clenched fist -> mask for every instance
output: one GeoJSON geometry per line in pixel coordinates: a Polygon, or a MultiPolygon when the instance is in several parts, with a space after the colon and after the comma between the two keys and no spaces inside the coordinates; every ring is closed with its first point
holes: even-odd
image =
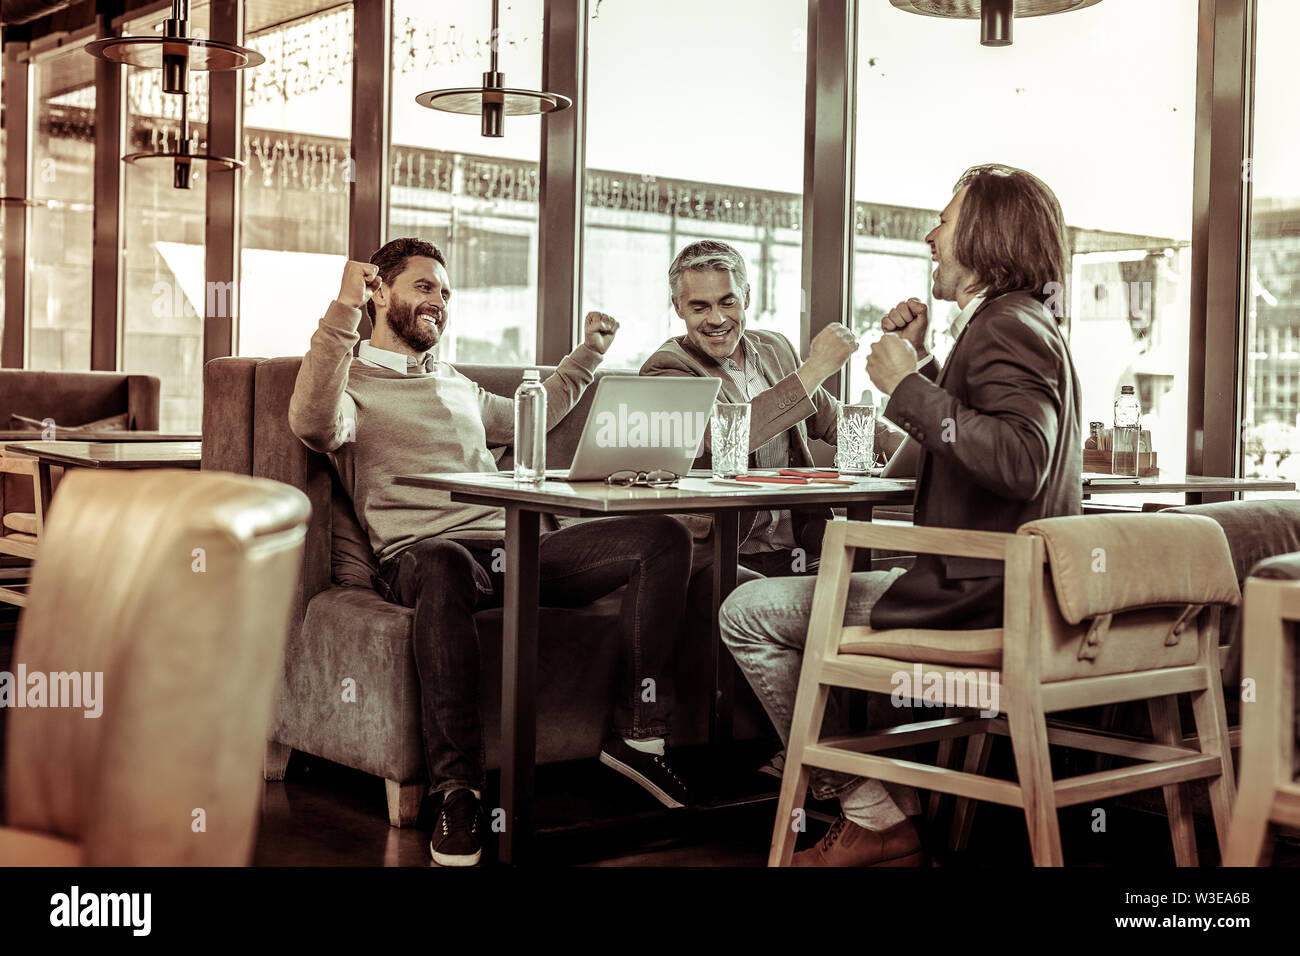
{"type": "Polygon", "coordinates": [[[858,343],[852,332],[841,323],[832,323],[819,332],[810,345],[809,361],[835,370],[839,369],[858,348],[858,343]]]}
{"type": "Polygon", "coordinates": [[[897,333],[887,333],[873,345],[867,359],[867,372],[873,383],[881,392],[892,395],[901,380],[917,370],[917,355],[912,343],[897,333]]]}
{"type": "Polygon", "coordinates": [[[585,318],[585,329],[584,344],[603,356],[612,342],[620,324],[612,317],[603,313],[594,311],[588,313],[585,318]]]}
{"type": "Polygon", "coordinates": [[[905,302],[901,302],[882,319],[882,329],[886,332],[896,332],[911,344],[920,357],[924,357],[928,352],[926,345],[926,335],[928,328],[928,310],[926,305],[918,299],[912,298],[905,302]]]}
{"type": "Polygon", "coordinates": [[[824,380],[837,372],[858,348],[859,344],[851,331],[840,323],[831,323],[819,332],[810,344],[809,359],[796,371],[809,394],[816,390],[824,380]]]}
{"type": "Polygon", "coordinates": [[[339,295],[337,300],[340,304],[353,308],[362,308],[382,285],[378,267],[374,264],[355,261],[348,261],[345,265],[339,295]]]}

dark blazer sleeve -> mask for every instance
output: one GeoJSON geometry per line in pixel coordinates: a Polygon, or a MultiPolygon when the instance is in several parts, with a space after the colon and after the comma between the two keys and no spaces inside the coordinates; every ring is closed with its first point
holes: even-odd
{"type": "Polygon", "coordinates": [[[1060,423],[1059,390],[1064,371],[1064,356],[1047,337],[1027,325],[1014,310],[989,310],[979,318],[979,348],[973,349],[964,375],[968,405],[917,372],[901,380],[884,412],[932,454],[953,460],[979,485],[1000,496],[1016,500],[1032,500],[1045,482],[1060,423]]]}

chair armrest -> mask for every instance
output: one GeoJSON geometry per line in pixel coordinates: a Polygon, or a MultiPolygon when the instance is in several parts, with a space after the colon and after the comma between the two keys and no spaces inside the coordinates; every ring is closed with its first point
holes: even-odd
{"type": "Polygon", "coordinates": [[[1006,561],[1008,548],[1026,540],[1025,536],[1007,533],[895,525],[878,525],[867,522],[835,520],[827,524],[823,550],[833,546],[861,547],[1006,561]]]}

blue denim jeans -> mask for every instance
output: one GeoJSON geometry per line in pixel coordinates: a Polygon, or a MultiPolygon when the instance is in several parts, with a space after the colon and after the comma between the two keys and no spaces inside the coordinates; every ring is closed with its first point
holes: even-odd
{"type": "MultiPolygon", "coordinates": [[[[764,707],[783,743],[788,743],[816,581],[813,576],[761,579],[739,586],[724,603],[720,612],[721,636],[764,707]]],[[[881,829],[919,810],[919,802],[912,788],[815,768],[810,775],[812,792],[819,801],[839,796],[847,812],[851,806],[859,812],[848,814],[852,820],[881,829]]],[[[904,569],[852,573],[844,622],[846,626],[868,625],[871,608],[904,569]]],[[[847,715],[833,692],[829,696],[821,736],[849,733],[847,715]]]]}
{"type": "MultiPolygon", "coordinates": [[[[592,521],[539,535],[541,606],[580,608],[626,585],[622,606],[623,664],[614,697],[613,733],[624,738],[641,739],[668,736],[671,704],[671,658],[685,603],[692,542],[686,526],[664,514],[592,521]],[[655,680],[654,700],[643,700],[643,679],[655,680]]],[[[485,762],[480,705],[480,654],[474,613],[503,603],[504,571],[492,552],[504,548],[503,540],[430,538],[419,541],[383,562],[374,585],[386,599],[413,608],[412,640],[421,693],[422,729],[431,794],[463,787],[484,790],[485,762]]]]}

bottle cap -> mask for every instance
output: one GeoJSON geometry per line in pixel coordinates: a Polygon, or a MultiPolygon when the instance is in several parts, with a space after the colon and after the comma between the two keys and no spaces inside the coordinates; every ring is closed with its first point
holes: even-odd
{"type": "Polygon", "coordinates": [[[1128,394],[1135,394],[1134,386],[1129,385],[1125,385],[1121,387],[1121,394],[1127,395],[1128,394]]]}
{"type": "Polygon", "coordinates": [[[535,368],[531,368],[529,369],[525,369],[523,375],[523,381],[540,381],[540,370],[535,368]]]}

